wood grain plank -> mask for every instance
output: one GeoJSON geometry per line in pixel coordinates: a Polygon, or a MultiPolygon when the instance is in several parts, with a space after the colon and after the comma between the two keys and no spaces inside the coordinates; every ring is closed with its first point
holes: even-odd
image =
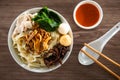
{"type": "MultiPolygon", "coordinates": [[[[88,66],[81,66],[83,65],[79,64],[78,59],[77,60],[79,50],[83,47],[83,43],[92,41],[100,37],[101,36],[111,28],[119,21],[120,21],[120,8],[119,3],[120,5],[120,0],[94,0],[97,2],[101,5],[102,8],[104,13],[104,17],[101,24],[96,28],[92,30],[84,30],[78,27],[73,20],[73,16],[72,18],[74,8],[78,2],[83,1],[81,0],[53,0],[55,1],[49,0],[0,0],[0,25],[0,79],[3,80],[42,80],[46,79],[53,80],[97,80],[116,80],[115,78],[108,73],[106,72],[97,65],[95,64],[88,66]],[[13,59],[8,49],[7,40],[8,32],[13,20],[22,12],[26,10],[34,7],[40,7],[42,6],[47,6],[57,11],[63,15],[68,21],[73,31],[74,39],[74,45],[72,53],[67,62],[58,69],[54,71],[48,73],[42,74],[33,73],[25,70],[18,65],[13,59]]],[[[119,32],[108,42],[103,51],[104,54],[110,57],[116,61],[120,63],[120,32],[119,32]]],[[[105,64],[111,68],[119,74],[120,74],[120,69],[117,68],[100,57],[99,59],[105,64]]]]}

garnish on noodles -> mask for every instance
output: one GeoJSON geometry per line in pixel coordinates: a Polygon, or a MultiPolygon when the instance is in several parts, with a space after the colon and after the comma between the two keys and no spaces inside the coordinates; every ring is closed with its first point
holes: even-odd
{"type": "Polygon", "coordinates": [[[45,31],[46,30],[40,29],[42,28],[38,28],[36,29],[32,32],[29,34],[28,34],[25,36],[27,45],[31,51],[34,51],[39,54],[39,53],[48,49],[48,43],[51,38],[50,33],[45,31]]]}

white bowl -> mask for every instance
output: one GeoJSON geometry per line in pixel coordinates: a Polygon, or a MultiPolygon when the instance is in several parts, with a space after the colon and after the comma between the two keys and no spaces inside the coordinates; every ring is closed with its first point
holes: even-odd
{"type": "Polygon", "coordinates": [[[84,29],[92,29],[97,27],[101,22],[103,18],[103,11],[101,7],[97,2],[90,0],[86,0],[79,2],[74,9],[73,14],[73,18],[76,24],[80,27],[84,29]],[[94,25],[87,27],[80,24],[76,19],[76,12],[79,7],[84,4],[86,4],[87,3],[94,5],[98,10],[100,15],[100,16],[97,22],[97,23],[94,24],[94,25]]]}
{"type": "MultiPolygon", "coordinates": [[[[12,38],[12,34],[16,26],[15,26],[17,18],[21,15],[27,12],[28,13],[35,13],[39,11],[41,8],[42,10],[42,7],[39,7],[35,8],[29,9],[20,14],[13,22],[9,30],[8,37],[8,46],[11,54],[14,60],[23,68],[29,71],[39,73],[43,73],[52,71],[60,67],[62,65],[60,64],[59,63],[55,65],[50,67],[51,68],[44,67],[46,68],[31,68],[29,67],[21,61],[17,54],[17,53],[14,48],[13,45],[12,38]]],[[[71,53],[73,46],[73,34],[71,29],[70,28],[69,35],[70,35],[72,39],[72,43],[70,47],[70,51],[68,51],[62,61],[63,65],[69,57],[71,53]]],[[[62,22],[66,23],[70,26],[66,19],[59,13],[54,10],[50,9],[48,9],[56,13],[56,15],[57,13],[60,18],[62,22]]]]}

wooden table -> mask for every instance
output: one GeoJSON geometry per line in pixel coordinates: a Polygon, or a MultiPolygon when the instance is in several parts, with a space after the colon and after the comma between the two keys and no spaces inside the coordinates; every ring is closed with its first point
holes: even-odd
{"type": "MultiPolygon", "coordinates": [[[[83,47],[83,43],[92,41],[100,37],[101,36],[111,28],[118,22],[120,21],[120,0],[94,0],[97,2],[101,5],[102,8],[104,13],[104,17],[101,24],[96,28],[92,30],[84,30],[78,27],[74,22],[72,17],[74,8],[78,2],[82,1],[80,0],[0,0],[0,80],[45,80],[43,79],[50,80],[117,80],[113,76],[104,70],[96,64],[93,64],[89,66],[84,66],[78,63],[78,53],[81,47],[82,48],[83,47]],[[9,29],[12,22],[19,14],[27,9],[35,7],[40,7],[42,6],[47,6],[57,11],[63,15],[68,21],[73,31],[74,37],[74,45],[72,53],[67,62],[58,69],[51,72],[46,73],[42,74],[33,73],[25,70],[18,65],[13,59],[11,56],[9,51],[8,48],[7,38],[9,29]]],[[[103,51],[103,53],[111,58],[116,61],[120,63],[120,32],[119,32],[108,42],[103,51]]],[[[113,65],[101,57],[98,59],[105,64],[111,69],[117,73],[120,74],[120,69],[117,67],[113,65]]]]}

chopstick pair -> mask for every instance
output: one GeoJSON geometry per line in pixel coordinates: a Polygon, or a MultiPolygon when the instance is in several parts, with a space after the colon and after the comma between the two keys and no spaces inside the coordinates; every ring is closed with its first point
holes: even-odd
{"type": "MultiPolygon", "coordinates": [[[[89,53],[82,49],[81,50],[82,52],[94,61],[103,68],[111,74],[117,78],[119,79],[117,80],[120,80],[120,76],[111,70],[99,61],[95,58],[89,54],[89,53]]],[[[102,53],[98,51],[89,45],[90,44],[84,43],[85,46],[93,51],[97,54],[98,54],[104,58],[112,63],[120,68],[120,64],[111,59],[102,53]]]]}

